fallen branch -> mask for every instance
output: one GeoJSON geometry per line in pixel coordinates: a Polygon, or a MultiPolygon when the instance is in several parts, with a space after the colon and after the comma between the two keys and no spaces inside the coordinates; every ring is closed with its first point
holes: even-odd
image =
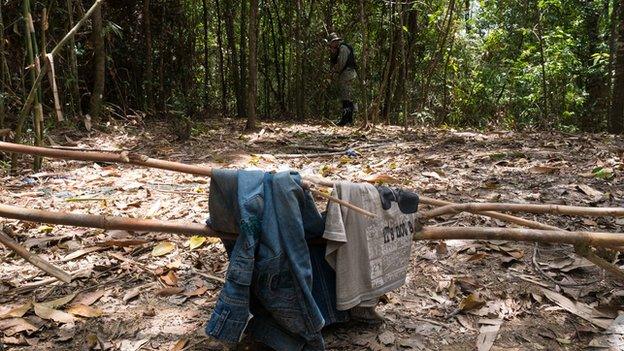
{"type": "Polygon", "coordinates": [[[611,247],[621,245],[620,243],[624,241],[624,235],[614,233],[558,231],[550,230],[542,230],[518,228],[492,228],[470,227],[423,227],[422,230],[414,235],[414,240],[498,240],[515,241],[570,244],[575,245],[583,245],[605,247],[611,247]]]}
{"type": "Polygon", "coordinates": [[[30,252],[24,247],[15,241],[10,237],[4,233],[0,232],[0,242],[8,248],[33,265],[50,275],[66,283],[70,283],[72,279],[71,275],[44,260],[37,255],[30,252]]]}
{"type": "Polygon", "coordinates": [[[490,211],[524,212],[535,213],[542,213],[568,215],[581,216],[590,216],[599,217],[603,216],[620,217],[624,217],[624,208],[603,208],[589,207],[569,206],[546,204],[522,204],[500,203],[467,203],[463,204],[454,204],[448,205],[423,213],[421,218],[424,220],[448,214],[456,214],[462,212],[476,213],[490,211]]]}
{"type": "MultiPolygon", "coordinates": [[[[145,167],[161,169],[209,177],[212,175],[212,168],[185,164],[177,162],[155,159],[139,154],[124,152],[118,153],[63,150],[4,142],[0,142],[0,151],[34,155],[52,158],[99,162],[120,163],[132,164],[145,167]]],[[[375,217],[375,215],[352,204],[321,192],[315,192],[315,194],[329,200],[340,204],[364,215],[375,217]]],[[[306,188],[310,188],[310,184],[304,181],[302,186],[306,188]]]]}
{"type": "MultiPolygon", "coordinates": [[[[185,235],[201,235],[217,237],[233,240],[237,238],[235,234],[219,233],[202,224],[146,219],[141,219],[56,212],[30,209],[0,204],[0,217],[12,218],[26,221],[114,230],[144,231],[170,233],[185,235]]],[[[415,234],[414,240],[449,240],[453,239],[476,240],[499,240],[556,243],[610,247],[624,245],[624,235],[611,233],[589,232],[580,232],[507,228],[451,227],[424,227],[421,231],[415,234]]]]}
{"type": "MultiPolygon", "coordinates": [[[[597,266],[603,269],[619,280],[624,281],[624,272],[622,270],[598,256],[586,245],[577,245],[575,248],[575,253],[583,257],[597,266]]],[[[563,229],[550,225],[510,215],[497,212],[488,211],[486,212],[479,212],[473,214],[481,215],[506,221],[512,223],[535,229],[554,230],[565,232],[569,232],[563,229]]],[[[435,206],[440,206],[455,205],[455,203],[421,196],[419,201],[422,203],[435,206]]],[[[615,248],[614,249],[619,250],[619,248],[615,248]]]]}

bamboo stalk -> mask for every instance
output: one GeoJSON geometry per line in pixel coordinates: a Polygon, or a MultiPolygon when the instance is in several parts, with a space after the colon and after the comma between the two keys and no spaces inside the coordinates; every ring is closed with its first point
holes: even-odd
{"type": "Polygon", "coordinates": [[[421,231],[415,234],[414,240],[500,240],[551,243],[557,243],[606,247],[620,246],[624,240],[624,236],[616,233],[581,232],[527,229],[521,228],[492,228],[470,227],[423,227],[421,231]]]}
{"type": "MultiPolygon", "coordinates": [[[[201,235],[232,239],[236,238],[236,234],[220,233],[214,231],[206,225],[185,222],[92,215],[38,210],[0,204],[0,217],[16,219],[25,221],[96,228],[112,230],[147,231],[188,235],[201,235]]],[[[507,228],[452,227],[424,227],[421,231],[415,234],[414,240],[451,240],[455,239],[474,240],[498,240],[558,243],[607,247],[624,246],[624,235],[613,233],[589,232],[573,232],[546,230],[507,228]]]]}
{"type": "Polygon", "coordinates": [[[0,233],[0,242],[20,256],[33,265],[52,276],[55,277],[64,282],[67,283],[71,282],[72,276],[60,269],[44,260],[37,255],[31,253],[24,247],[19,244],[7,235],[1,232],[0,233]]]}
{"type": "Polygon", "coordinates": [[[422,214],[422,219],[428,219],[447,214],[456,214],[462,212],[467,212],[476,213],[488,211],[497,211],[520,212],[557,214],[580,216],[590,216],[599,217],[603,216],[620,217],[624,217],[624,208],[601,208],[557,205],[545,204],[521,204],[499,203],[467,203],[463,204],[454,204],[448,205],[426,212],[422,214]]]}
{"type": "MultiPolygon", "coordinates": [[[[62,48],[75,34],[86,21],[95,11],[101,4],[105,0],[95,0],[94,4],[90,8],[81,19],[58,43],[53,49],[49,54],[55,56],[62,48]]],[[[49,68],[46,64],[44,66],[38,76],[37,76],[35,81],[22,108],[19,113],[20,118],[25,115],[29,112],[35,98],[36,87],[40,85],[43,78],[49,68]]],[[[17,134],[17,128],[16,130],[16,136],[17,134]]],[[[17,141],[19,140],[15,139],[17,141]]]]}
{"type": "MultiPolygon", "coordinates": [[[[212,174],[212,169],[208,167],[204,167],[169,161],[150,158],[144,155],[125,152],[118,153],[104,152],[80,151],[63,150],[4,142],[0,142],[0,151],[36,155],[53,158],[101,162],[124,163],[185,173],[210,177],[212,174]]],[[[321,192],[315,192],[315,194],[349,208],[361,214],[374,217],[375,215],[352,204],[321,192]]],[[[310,184],[305,182],[301,185],[306,188],[310,188],[310,184]]]]}

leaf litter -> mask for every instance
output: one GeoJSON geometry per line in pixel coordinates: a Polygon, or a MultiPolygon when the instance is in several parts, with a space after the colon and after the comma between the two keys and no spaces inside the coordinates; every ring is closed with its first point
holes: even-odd
{"type": "MultiPolygon", "coordinates": [[[[624,195],[622,187],[622,141],[603,135],[570,136],[555,133],[459,132],[448,129],[416,129],[405,135],[401,128],[383,127],[364,134],[349,128],[263,123],[263,132],[239,138],[240,122],[216,121],[200,135],[184,143],[170,143],[165,124],[155,123],[146,129],[120,128],[110,134],[93,130],[85,135],[65,135],[87,147],[116,149],[120,145],[154,157],[214,167],[254,167],[269,170],[299,169],[304,175],[317,175],[416,189],[420,194],[457,202],[480,200],[602,206],[622,206],[624,195]],[[334,155],[313,156],[320,151],[334,155]],[[288,153],[289,157],[271,156],[288,153]]],[[[199,334],[214,305],[228,264],[223,246],[214,238],[36,225],[21,221],[3,220],[36,253],[69,272],[86,271],[70,284],[58,284],[21,260],[10,259],[0,262],[0,328],[4,344],[25,345],[36,343],[41,349],[81,349],[86,345],[133,349],[148,346],[154,349],[195,349],[208,342],[199,334]],[[107,252],[126,258],[123,262],[113,259],[107,252]]],[[[524,243],[450,241],[442,243],[416,243],[413,248],[410,273],[404,287],[385,296],[377,309],[386,319],[380,326],[340,325],[324,333],[328,350],[380,350],[394,348],[405,350],[459,350],[463,349],[494,350],[547,350],[551,349],[582,350],[593,344],[603,346],[613,338],[609,331],[615,314],[600,311],[623,311],[624,287],[592,265],[578,258],[570,246],[542,245],[538,262],[546,274],[576,286],[557,286],[533,269],[533,246],[524,243]],[[598,278],[598,284],[582,285],[598,278]]],[[[44,171],[27,183],[18,177],[3,177],[0,196],[19,206],[104,215],[183,220],[204,223],[208,210],[209,179],[183,174],[121,165],[105,166],[74,161],[46,160],[44,171]]],[[[530,218],[567,229],[623,232],[624,220],[586,219],[540,215],[530,218]]],[[[512,226],[498,220],[462,214],[452,217],[453,225],[512,226]]],[[[623,266],[622,257],[616,252],[605,253],[610,261],[623,266]]]]}

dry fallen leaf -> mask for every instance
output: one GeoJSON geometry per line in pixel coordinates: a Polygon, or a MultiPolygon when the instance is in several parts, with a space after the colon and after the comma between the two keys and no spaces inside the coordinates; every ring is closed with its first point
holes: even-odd
{"type": "Polygon", "coordinates": [[[178,283],[178,279],[174,272],[171,269],[167,274],[160,276],[161,280],[166,284],[170,286],[176,286],[178,283]]]}
{"type": "Polygon", "coordinates": [[[192,250],[201,247],[206,241],[207,240],[206,237],[202,236],[197,236],[197,235],[190,238],[189,237],[188,244],[190,250],[192,250]]]}
{"type": "Polygon", "coordinates": [[[90,292],[82,293],[78,296],[77,296],[75,300],[77,300],[72,304],[80,304],[89,306],[97,301],[105,294],[105,290],[98,290],[90,292]]]}
{"type": "Polygon", "coordinates": [[[477,351],[488,351],[491,349],[498,334],[498,332],[503,321],[501,320],[497,320],[483,319],[478,322],[482,325],[479,330],[479,334],[477,338],[477,351]]]}
{"type": "Polygon", "coordinates": [[[24,331],[29,332],[39,329],[24,318],[9,318],[0,321],[0,328],[6,336],[10,336],[24,331]]]}
{"type": "Polygon", "coordinates": [[[369,176],[363,179],[367,182],[375,184],[384,183],[391,184],[395,184],[400,182],[399,180],[387,174],[381,174],[377,173],[379,174],[374,174],[369,176]]]}
{"type": "Polygon", "coordinates": [[[157,291],[156,295],[159,296],[163,297],[180,294],[181,293],[184,291],[184,288],[176,287],[167,287],[157,291]]]}
{"type": "Polygon", "coordinates": [[[31,308],[32,306],[32,302],[28,302],[24,304],[14,308],[0,315],[0,320],[7,318],[17,317],[21,317],[25,315],[31,308]]]}
{"type": "Polygon", "coordinates": [[[190,297],[200,296],[204,294],[208,289],[208,287],[204,285],[205,286],[201,286],[196,289],[192,291],[187,291],[182,294],[185,295],[185,296],[190,297]]]}
{"type": "Polygon", "coordinates": [[[95,308],[82,304],[71,305],[67,310],[67,312],[73,315],[89,318],[100,317],[103,313],[101,309],[95,308]]]}
{"type": "Polygon", "coordinates": [[[175,249],[175,244],[171,242],[167,241],[163,241],[154,246],[152,252],[152,256],[156,257],[165,255],[169,253],[175,249]]]}
{"type": "Polygon", "coordinates": [[[72,293],[63,297],[53,300],[42,302],[38,305],[42,305],[53,309],[59,307],[63,306],[71,301],[76,297],[76,293],[72,293]]]}
{"type": "Polygon", "coordinates": [[[55,321],[61,323],[74,323],[75,319],[72,315],[62,311],[54,309],[42,304],[34,303],[34,310],[36,315],[43,319],[55,321]]]}
{"type": "Polygon", "coordinates": [[[606,329],[611,325],[612,319],[608,318],[602,318],[606,316],[590,306],[580,302],[575,302],[560,294],[544,288],[541,288],[542,293],[550,300],[569,312],[578,316],[588,321],[601,328],[606,329]]]}
{"type": "Polygon", "coordinates": [[[173,346],[170,351],[179,351],[183,350],[188,342],[188,339],[184,338],[180,339],[173,345],[173,346]]]}
{"type": "Polygon", "coordinates": [[[487,303],[481,299],[480,295],[476,292],[469,295],[460,302],[459,307],[460,310],[465,312],[481,308],[482,307],[487,303]]]}

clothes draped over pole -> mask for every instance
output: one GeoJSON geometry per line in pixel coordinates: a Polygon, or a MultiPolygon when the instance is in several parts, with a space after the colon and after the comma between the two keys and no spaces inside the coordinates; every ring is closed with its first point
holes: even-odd
{"type": "Polygon", "coordinates": [[[337,204],[329,203],[325,216],[319,212],[309,191],[301,186],[301,176],[295,172],[266,173],[259,171],[213,170],[209,202],[210,214],[207,224],[216,231],[238,234],[236,241],[223,241],[230,260],[226,280],[206,329],[208,335],[223,341],[238,342],[246,335],[276,350],[324,350],[321,328],[363,317],[361,307],[374,308],[381,294],[401,286],[404,282],[419,197],[403,191],[364,184],[339,183],[333,193],[341,199],[351,201],[378,215],[378,218],[371,218],[349,211],[337,204]],[[363,259],[357,260],[353,255],[359,251],[363,259]],[[381,241],[380,250],[371,249],[381,241]],[[346,288],[351,283],[354,289],[346,288]]]}

